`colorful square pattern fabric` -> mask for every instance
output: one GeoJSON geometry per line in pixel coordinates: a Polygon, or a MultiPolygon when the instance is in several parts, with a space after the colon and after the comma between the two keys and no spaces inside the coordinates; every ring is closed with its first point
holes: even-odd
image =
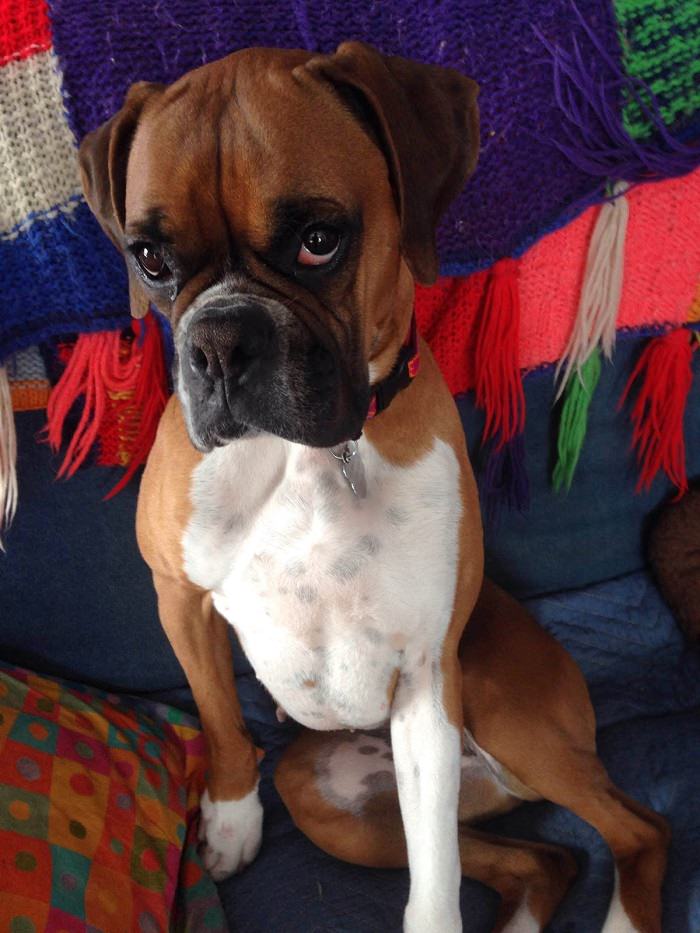
{"type": "Polygon", "coordinates": [[[15,933],[98,930],[107,933],[128,930],[156,933],[168,930],[225,930],[225,923],[214,884],[203,870],[196,850],[196,814],[204,775],[203,736],[196,722],[176,709],[157,704],[146,704],[53,681],[19,669],[0,667],[0,930],[15,933]]]}

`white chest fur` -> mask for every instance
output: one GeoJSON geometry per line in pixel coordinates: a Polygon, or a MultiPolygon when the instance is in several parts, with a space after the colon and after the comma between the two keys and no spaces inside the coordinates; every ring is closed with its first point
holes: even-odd
{"type": "Polygon", "coordinates": [[[367,481],[367,498],[355,498],[328,451],[302,447],[268,435],[222,447],[207,455],[194,473],[191,491],[193,513],[183,539],[186,572],[193,582],[213,592],[216,608],[232,624],[257,675],[278,702],[296,720],[313,729],[371,728],[387,720],[391,693],[398,674],[407,674],[438,654],[450,618],[455,593],[458,527],[461,511],[458,462],[451,447],[439,440],[421,460],[404,469],[390,465],[364,437],[359,444],[367,481]]]}

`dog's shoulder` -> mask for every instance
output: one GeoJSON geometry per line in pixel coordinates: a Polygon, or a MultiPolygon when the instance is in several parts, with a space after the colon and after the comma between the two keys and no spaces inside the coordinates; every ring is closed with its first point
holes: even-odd
{"type": "Polygon", "coordinates": [[[176,579],[184,578],[182,543],[183,532],[189,522],[192,509],[190,493],[193,473],[204,457],[192,445],[187,434],[182,409],[178,398],[174,395],[170,400],[160,421],[155,441],[142,478],[137,508],[136,525],[138,543],[143,557],[154,572],[176,579]]]}

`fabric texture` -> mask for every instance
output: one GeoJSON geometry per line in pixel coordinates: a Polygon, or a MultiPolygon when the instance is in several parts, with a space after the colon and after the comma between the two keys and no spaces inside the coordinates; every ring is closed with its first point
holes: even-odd
{"type": "MultiPolygon", "coordinates": [[[[3,184],[8,191],[0,224],[0,265],[3,269],[4,301],[0,316],[0,358],[48,337],[125,325],[128,305],[125,273],[118,255],[100,231],[81,196],[75,156],[76,143],[118,109],[131,82],[138,80],[172,81],[188,69],[250,45],[292,46],[327,52],[348,37],[372,42],[381,50],[460,69],[479,80],[482,129],[480,162],[474,179],[448,211],[437,233],[443,273],[464,275],[508,255],[520,253],[601,196],[605,178],[575,165],[561,149],[562,111],[548,48],[579,49],[595,80],[609,88],[610,107],[620,110],[617,87],[622,58],[613,6],[596,0],[579,0],[576,16],[570,0],[517,2],[495,9],[483,0],[448,0],[428,12],[422,3],[393,0],[376,6],[356,5],[342,14],[326,0],[316,4],[276,2],[265,5],[217,0],[169,0],[145,14],[126,0],[117,0],[98,9],[79,0],[11,0],[12,23],[3,31],[0,70],[0,144],[3,184]]],[[[667,61],[674,61],[674,35],[666,30],[655,41],[667,43],[667,61]]],[[[585,151],[586,127],[571,130],[585,151]]]]}
{"type": "MultiPolygon", "coordinates": [[[[694,0],[679,0],[671,4],[661,4],[652,0],[613,0],[618,23],[624,64],[628,74],[645,83],[654,95],[664,120],[670,124],[691,120],[700,106],[700,8],[694,0]]],[[[650,127],[636,99],[628,99],[624,109],[625,126],[636,139],[649,134],[650,127]]]]}
{"type": "Polygon", "coordinates": [[[0,667],[0,927],[4,930],[38,933],[43,930],[136,929],[153,933],[172,929],[225,930],[225,925],[214,884],[204,876],[196,855],[196,810],[203,782],[204,739],[197,724],[177,709],[161,706],[135,708],[120,698],[69,686],[19,669],[0,667]]]}
{"type": "Polygon", "coordinates": [[[0,68],[0,100],[2,104],[3,130],[0,136],[0,230],[4,239],[11,240],[22,230],[28,228],[36,219],[48,219],[59,211],[66,215],[76,207],[82,193],[72,134],[63,117],[60,77],[57,60],[52,52],[40,52],[22,61],[11,62],[0,68]]]}
{"type": "MultiPolygon", "coordinates": [[[[666,476],[659,474],[650,489],[637,495],[634,490],[638,472],[627,408],[616,410],[630,372],[649,341],[632,335],[619,338],[613,363],[603,362],[600,379],[590,404],[586,437],[569,492],[556,492],[550,483],[557,449],[553,440],[562,402],[555,404],[556,390],[553,369],[535,372],[523,381],[528,415],[524,433],[524,457],[530,485],[530,507],[525,513],[502,510],[497,521],[485,526],[486,572],[518,597],[584,586],[640,568],[646,563],[643,546],[647,516],[674,491],[666,476]]],[[[695,376],[685,415],[686,450],[688,477],[700,476],[700,354],[695,353],[693,363],[695,376]]],[[[485,415],[474,407],[471,393],[456,398],[476,475],[482,473],[487,452],[480,448],[485,415]]]]}
{"type": "MultiPolygon", "coordinates": [[[[682,178],[637,187],[628,192],[629,220],[625,239],[623,285],[616,327],[621,330],[648,327],[676,327],[688,320],[692,303],[700,283],[700,170],[682,178]]],[[[521,257],[519,265],[520,318],[519,365],[525,371],[560,360],[576,320],[587,249],[600,207],[594,207],[560,230],[546,236],[521,257]]],[[[475,387],[475,331],[480,317],[487,273],[477,273],[468,277],[445,277],[429,288],[417,287],[416,308],[420,330],[430,344],[453,394],[475,387]]]]}
{"type": "Polygon", "coordinates": [[[13,411],[25,411],[36,410],[45,408],[50,394],[50,385],[44,363],[37,347],[30,347],[11,356],[5,362],[9,380],[13,411]]]}

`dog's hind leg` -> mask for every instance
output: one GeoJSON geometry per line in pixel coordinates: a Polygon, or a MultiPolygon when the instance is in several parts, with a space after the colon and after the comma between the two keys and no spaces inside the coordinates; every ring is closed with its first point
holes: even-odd
{"type": "MultiPolygon", "coordinates": [[[[379,734],[304,732],[286,749],[275,774],[276,785],[297,826],[324,851],[344,861],[376,868],[402,868],[409,864],[396,786],[392,756],[387,737],[379,734]]],[[[507,839],[482,833],[462,824],[458,830],[462,873],[495,889],[503,898],[495,929],[523,933],[539,930],[548,922],[576,873],[576,864],[570,853],[557,847],[507,839]]],[[[459,819],[476,819],[507,811],[521,802],[488,778],[488,773],[468,749],[463,761],[459,819]]]]}
{"type": "Polygon", "coordinates": [[[465,720],[476,742],[500,765],[507,786],[509,776],[539,796],[567,808],[596,828],[611,848],[616,864],[616,889],[604,929],[606,933],[661,933],[661,892],[670,833],[665,819],[622,793],[610,780],[596,752],[594,715],[583,675],[565,650],[536,624],[523,607],[487,581],[461,643],[465,720]]]}
{"type": "Polygon", "coordinates": [[[665,819],[627,796],[613,784],[595,753],[570,749],[556,758],[556,764],[545,780],[537,779],[533,785],[546,798],[569,809],[597,829],[611,848],[616,865],[614,894],[602,933],[661,933],[661,889],[665,872],[670,832],[665,819]]]}

